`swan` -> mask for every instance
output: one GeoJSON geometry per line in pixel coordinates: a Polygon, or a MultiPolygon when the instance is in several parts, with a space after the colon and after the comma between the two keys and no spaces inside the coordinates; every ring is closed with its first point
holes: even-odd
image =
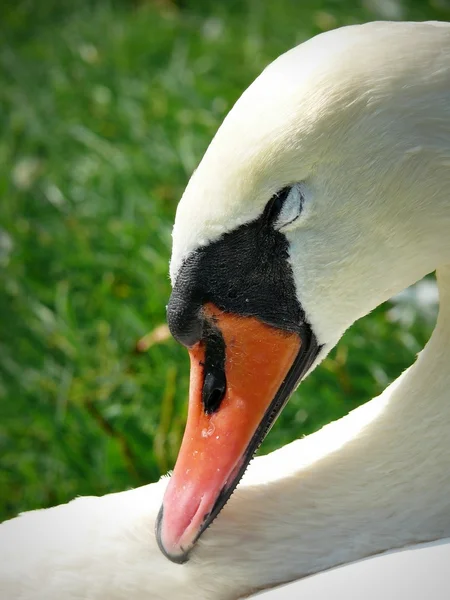
{"type": "MultiPolygon", "coordinates": [[[[317,36],[273,61],[244,93],[224,121],[188,185],[176,212],[170,270],[173,288],[167,318],[173,336],[188,348],[192,363],[187,428],[172,477],[144,487],[102,497],[84,497],[54,508],[22,514],[0,526],[0,597],[10,600],[123,599],[232,600],[298,579],[299,595],[317,577],[334,576],[324,570],[368,558],[378,566],[388,550],[411,548],[388,556],[409,556],[424,543],[439,539],[438,551],[450,548],[444,539],[450,536],[450,373],[448,369],[450,323],[450,25],[442,23],[400,23],[380,22],[342,28],[317,36]],[[295,386],[320,362],[354,321],[431,271],[436,271],[441,305],[433,334],[414,364],[376,398],[313,434],[247,464],[295,386]]],[[[430,556],[427,544],[418,556],[430,556]]]]}

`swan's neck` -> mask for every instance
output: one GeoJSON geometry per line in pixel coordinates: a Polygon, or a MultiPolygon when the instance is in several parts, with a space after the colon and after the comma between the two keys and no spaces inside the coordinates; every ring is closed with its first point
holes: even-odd
{"type": "Polygon", "coordinates": [[[415,363],[380,396],[313,435],[293,443],[270,455],[256,459],[243,482],[221,515],[201,540],[193,562],[203,571],[207,571],[230,588],[228,598],[283,582],[389,549],[450,535],[450,454],[448,450],[448,436],[450,432],[450,376],[448,366],[448,351],[450,339],[450,266],[439,269],[437,275],[440,297],[439,316],[433,335],[415,363]]]}
{"type": "Polygon", "coordinates": [[[154,521],[162,499],[165,481],[138,489],[100,498],[82,498],[53,509],[29,513],[0,526],[0,593],[11,599],[101,598],[122,599],[132,596],[137,599],[235,600],[249,593],[393,548],[450,535],[450,455],[447,441],[450,430],[450,378],[447,361],[450,333],[450,266],[438,270],[440,312],[434,333],[415,363],[379,397],[318,432],[253,462],[245,478],[222,513],[200,540],[188,563],[182,566],[171,563],[159,552],[154,535],[154,521]]]}

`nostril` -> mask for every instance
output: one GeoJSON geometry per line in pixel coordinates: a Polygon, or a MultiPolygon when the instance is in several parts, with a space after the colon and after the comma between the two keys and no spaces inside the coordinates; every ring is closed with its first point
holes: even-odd
{"type": "Polygon", "coordinates": [[[205,414],[212,414],[218,410],[225,395],[227,386],[225,366],[226,360],[226,349],[224,340],[221,332],[212,322],[205,322],[203,343],[205,344],[204,375],[202,394],[202,401],[205,414]]]}
{"type": "Polygon", "coordinates": [[[223,369],[217,368],[213,368],[205,374],[202,394],[202,398],[205,414],[211,414],[217,411],[222,401],[226,391],[226,378],[223,369]]]}

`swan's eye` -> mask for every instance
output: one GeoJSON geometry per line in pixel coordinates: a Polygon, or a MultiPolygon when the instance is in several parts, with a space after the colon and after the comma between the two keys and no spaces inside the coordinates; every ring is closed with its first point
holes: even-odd
{"type": "Polygon", "coordinates": [[[270,221],[277,230],[283,229],[294,223],[299,217],[303,210],[305,202],[305,187],[303,183],[298,183],[291,186],[283,188],[276,194],[272,198],[268,204],[267,209],[270,221]]]}

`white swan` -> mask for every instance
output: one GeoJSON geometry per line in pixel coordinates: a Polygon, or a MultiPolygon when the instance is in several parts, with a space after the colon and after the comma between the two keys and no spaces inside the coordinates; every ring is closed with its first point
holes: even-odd
{"type": "Polygon", "coordinates": [[[192,370],[189,424],[173,479],[103,498],[82,498],[52,509],[27,513],[0,526],[0,597],[11,600],[126,599],[229,600],[388,550],[450,536],[450,455],[447,442],[450,429],[450,374],[448,367],[450,331],[450,25],[433,23],[374,23],[342,29],[320,35],[274,61],[244,94],[223,124],[191,180],[177,212],[171,268],[174,291],[168,313],[172,332],[191,348],[192,370]],[[240,475],[257,427],[275,394],[283,401],[293,377],[308,371],[331,349],[349,325],[389,297],[436,268],[441,307],[433,335],[413,366],[375,399],[317,433],[255,460],[213,527],[203,531],[240,475]],[[184,565],[173,564],[159,551],[153,529],[164,494],[164,510],[157,523],[160,547],[174,560],[190,560],[184,565]],[[255,403],[249,407],[240,393],[244,389],[255,403]],[[266,360],[272,346],[278,350],[266,360]]]}

